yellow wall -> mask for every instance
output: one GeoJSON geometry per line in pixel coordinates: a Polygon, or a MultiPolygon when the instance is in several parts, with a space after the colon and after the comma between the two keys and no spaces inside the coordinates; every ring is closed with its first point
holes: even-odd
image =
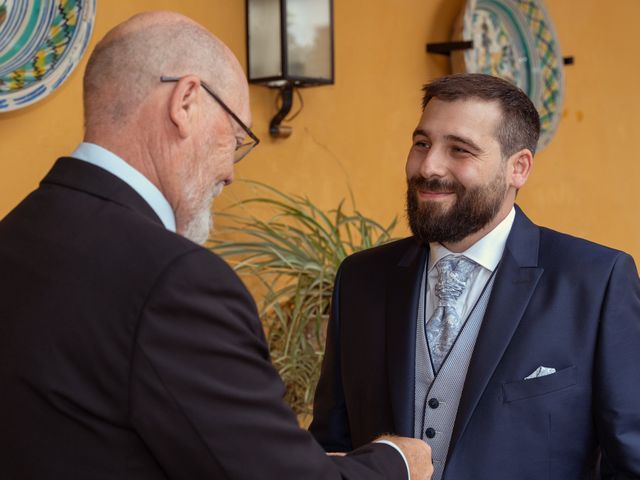
{"type": "MultiPolygon", "coordinates": [[[[255,132],[264,141],[238,168],[239,177],[263,180],[286,192],[304,193],[328,209],[347,195],[347,184],[351,185],[361,211],[385,223],[395,215],[403,216],[404,192],[404,162],[412,130],[419,116],[420,86],[427,80],[449,72],[448,59],[424,53],[425,42],[447,41],[452,22],[463,4],[462,0],[335,0],[336,85],[303,90],[305,108],[292,124],[294,131],[290,139],[273,141],[268,137],[268,123],[274,112],[275,92],[261,87],[251,87],[255,132]]],[[[546,4],[555,23],[564,55],[574,55],[576,64],[566,69],[566,107],[555,139],[536,158],[533,176],[520,194],[519,203],[536,222],[630,252],[640,264],[640,224],[636,210],[640,178],[640,161],[634,147],[640,136],[640,96],[637,85],[640,69],[637,59],[635,32],[640,12],[640,2],[632,0],[570,2],[566,0],[547,0],[546,4]]],[[[58,91],[39,103],[15,112],[0,114],[0,218],[34,187],[57,157],[70,152],[82,138],[81,81],[84,62],[58,91]]],[[[139,11],[151,9],[173,9],[189,15],[216,33],[245,63],[244,0],[99,0],[96,25],[91,47],[111,26],[139,11]]],[[[236,196],[242,187],[237,186],[224,191],[228,198],[236,196]]],[[[407,232],[403,222],[398,234],[407,232]]]]}

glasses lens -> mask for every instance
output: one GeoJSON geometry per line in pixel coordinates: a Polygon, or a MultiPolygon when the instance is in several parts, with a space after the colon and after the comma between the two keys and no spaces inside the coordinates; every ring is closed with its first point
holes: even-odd
{"type": "Polygon", "coordinates": [[[256,141],[252,141],[245,143],[237,147],[236,151],[235,149],[234,162],[236,163],[243,159],[256,145],[256,141]]]}

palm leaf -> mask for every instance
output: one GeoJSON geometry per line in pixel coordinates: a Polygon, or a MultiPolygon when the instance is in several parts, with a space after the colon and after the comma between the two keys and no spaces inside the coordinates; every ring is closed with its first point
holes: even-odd
{"type": "Polygon", "coordinates": [[[218,234],[227,240],[210,240],[208,244],[212,251],[226,258],[239,274],[253,280],[254,290],[270,349],[273,362],[287,387],[286,400],[298,415],[311,414],[311,403],[319,374],[334,278],[340,264],[345,257],[355,252],[393,240],[392,233],[397,223],[396,217],[386,227],[356,210],[353,194],[349,189],[352,206],[348,213],[343,199],[334,209],[323,211],[307,197],[287,194],[261,182],[245,181],[258,192],[257,196],[236,202],[225,211],[217,214],[218,234]],[[257,205],[260,211],[267,210],[271,216],[266,219],[249,212],[257,205]]]}

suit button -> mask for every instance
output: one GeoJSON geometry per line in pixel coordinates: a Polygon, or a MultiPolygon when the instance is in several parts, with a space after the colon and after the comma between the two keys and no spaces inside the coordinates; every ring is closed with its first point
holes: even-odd
{"type": "Polygon", "coordinates": [[[438,408],[439,404],[439,401],[435,398],[431,398],[428,402],[429,408],[430,406],[433,410],[434,409],[438,408]]]}
{"type": "Polygon", "coordinates": [[[425,434],[427,438],[434,438],[436,434],[436,431],[432,428],[430,427],[425,430],[425,434]]]}

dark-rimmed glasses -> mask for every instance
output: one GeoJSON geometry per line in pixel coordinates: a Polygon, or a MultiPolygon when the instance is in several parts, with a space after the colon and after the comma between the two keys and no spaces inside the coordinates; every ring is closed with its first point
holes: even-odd
{"type": "MultiPolygon", "coordinates": [[[[250,128],[243,123],[240,119],[204,81],[200,80],[200,84],[204,89],[237,123],[247,134],[252,141],[241,144],[236,147],[234,158],[234,163],[237,163],[250,153],[253,148],[258,145],[260,141],[256,135],[252,132],[250,128]]],[[[160,76],[160,82],[178,82],[183,77],[164,76],[160,76]]]]}

